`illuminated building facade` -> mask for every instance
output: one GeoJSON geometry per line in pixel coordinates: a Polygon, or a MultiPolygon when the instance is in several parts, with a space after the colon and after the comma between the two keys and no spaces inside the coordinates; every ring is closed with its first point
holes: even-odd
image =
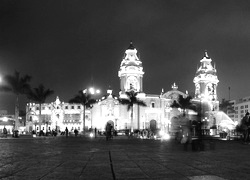
{"type": "Polygon", "coordinates": [[[218,80],[216,68],[211,63],[212,59],[208,56],[208,54],[206,50],[203,59],[200,60],[200,66],[197,70],[196,74],[193,81],[195,85],[195,96],[193,100],[196,104],[200,104],[201,106],[200,107],[201,113],[204,117],[208,116],[208,112],[213,111],[218,111],[219,109],[219,102],[217,96],[217,87],[219,80],[218,80]]]}
{"type": "Polygon", "coordinates": [[[235,122],[240,123],[241,119],[244,117],[247,112],[250,112],[250,96],[246,97],[245,97],[238,100],[232,100],[230,101],[231,107],[227,109],[227,113],[230,118],[235,122]]]}
{"type": "Polygon", "coordinates": [[[4,112],[3,115],[0,111],[0,134],[4,133],[3,132],[3,128],[5,127],[9,135],[10,134],[11,134],[13,129],[14,121],[14,115],[8,115],[7,112],[7,110],[5,114],[4,112]]]}
{"type": "Polygon", "coordinates": [[[206,111],[214,111],[219,110],[219,102],[217,99],[217,86],[219,81],[218,79],[216,70],[215,65],[213,67],[211,63],[212,60],[208,55],[207,51],[205,51],[205,56],[199,61],[201,62],[200,66],[197,70],[196,74],[193,81],[195,85],[195,96],[194,100],[202,101],[202,102],[207,104],[205,108],[206,111]]]}
{"type": "MultiPolygon", "coordinates": [[[[180,126],[176,120],[181,113],[181,109],[172,108],[170,107],[173,101],[178,101],[179,94],[186,98],[189,95],[180,91],[179,92],[177,84],[173,83],[171,91],[163,92],[158,95],[147,94],[143,92],[143,79],[144,73],[142,63],[142,61],[138,58],[136,49],[131,42],[128,48],[125,52],[124,58],[122,59],[118,73],[118,77],[120,78],[120,87],[119,98],[126,98],[125,92],[130,91],[138,92],[137,98],[145,102],[147,106],[143,107],[136,105],[133,106],[133,123],[131,123],[131,119],[130,112],[126,106],[119,103],[118,98],[113,95],[111,89],[108,90],[106,95],[102,98],[90,109],[86,109],[85,119],[86,129],[92,128],[96,128],[101,131],[104,131],[107,123],[111,123],[116,130],[134,129],[151,129],[152,131],[159,129],[166,131],[173,130],[180,126]]],[[[55,129],[64,131],[66,127],[70,130],[74,130],[75,128],[81,131],[83,130],[83,106],[79,104],[70,104],[65,102],[61,102],[57,96],[56,101],[51,103],[44,103],[42,106],[42,129],[55,129]]],[[[204,57],[201,61],[201,67],[197,70],[194,82],[196,88],[194,102],[205,103],[207,105],[206,110],[214,110],[218,108],[217,94],[216,89],[219,81],[216,75],[216,69],[211,65],[211,61],[206,52],[204,57]]],[[[29,103],[26,108],[27,116],[27,130],[30,131],[38,128],[39,104],[29,103]]],[[[188,115],[191,120],[193,119],[192,113],[196,114],[190,110],[188,115]]]]}

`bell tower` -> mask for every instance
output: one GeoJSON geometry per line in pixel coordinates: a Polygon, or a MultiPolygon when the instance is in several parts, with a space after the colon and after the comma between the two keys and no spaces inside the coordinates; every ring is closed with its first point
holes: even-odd
{"type": "Polygon", "coordinates": [[[217,86],[219,81],[217,76],[217,72],[215,66],[216,65],[212,66],[211,62],[212,60],[208,55],[207,51],[205,51],[205,55],[204,55],[203,59],[200,60],[201,63],[199,68],[197,70],[193,81],[195,85],[195,99],[199,99],[201,101],[205,101],[212,107],[208,107],[208,110],[218,110],[218,103],[219,103],[217,99],[217,86]]]}
{"type": "Polygon", "coordinates": [[[134,47],[132,41],[131,41],[129,46],[125,53],[124,57],[120,65],[120,70],[118,71],[118,75],[120,79],[120,89],[122,94],[123,94],[128,91],[132,91],[139,92],[139,93],[143,92],[143,77],[144,73],[143,70],[142,63],[138,57],[136,48],[134,47]]]}

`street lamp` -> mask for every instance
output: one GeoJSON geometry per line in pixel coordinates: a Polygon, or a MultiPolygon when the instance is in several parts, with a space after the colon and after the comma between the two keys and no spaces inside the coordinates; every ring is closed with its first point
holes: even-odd
{"type": "Polygon", "coordinates": [[[92,102],[88,102],[91,100],[87,97],[88,94],[92,95],[101,93],[100,92],[100,90],[98,89],[93,88],[95,87],[89,87],[91,88],[85,89],[82,91],[85,96],[85,101],[83,103],[83,134],[85,134],[85,122],[86,106],[90,103],[92,102]]]}
{"type": "Polygon", "coordinates": [[[96,94],[100,94],[100,90],[98,89],[93,88],[95,87],[91,87],[87,89],[85,89],[83,90],[83,94],[89,94],[93,95],[96,94]]]}

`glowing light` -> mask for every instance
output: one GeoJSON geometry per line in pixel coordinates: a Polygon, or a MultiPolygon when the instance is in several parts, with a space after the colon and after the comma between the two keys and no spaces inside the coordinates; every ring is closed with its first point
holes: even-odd
{"type": "Polygon", "coordinates": [[[170,139],[170,135],[166,133],[162,136],[163,141],[164,140],[169,140],[170,139]]]}
{"type": "Polygon", "coordinates": [[[83,92],[85,94],[89,93],[93,95],[95,94],[99,94],[100,92],[100,91],[98,88],[96,91],[94,87],[90,87],[89,89],[84,89],[83,92]]]}
{"type": "Polygon", "coordinates": [[[162,136],[164,135],[164,131],[160,131],[159,133],[161,137],[162,136]]]}
{"type": "Polygon", "coordinates": [[[94,134],[92,133],[91,132],[89,136],[92,138],[94,137],[94,134]]]}
{"type": "Polygon", "coordinates": [[[109,89],[108,88],[107,93],[111,95],[112,94],[112,90],[109,89]]]}
{"type": "Polygon", "coordinates": [[[8,120],[8,118],[7,117],[3,117],[3,121],[7,122],[8,120]]]}
{"type": "Polygon", "coordinates": [[[92,87],[90,87],[89,90],[90,94],[94,94],[95,92],[94,88],[92,87]]]}

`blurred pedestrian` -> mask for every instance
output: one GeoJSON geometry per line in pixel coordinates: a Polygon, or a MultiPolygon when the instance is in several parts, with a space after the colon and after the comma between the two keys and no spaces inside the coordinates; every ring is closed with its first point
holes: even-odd
{"type": "Polygon", "coordinates": [[[106,128],[106,139],[107,141],[111,139],[111,124],[107,123],[106,128]]]}
{"type": "Polygon", "coordinates": [[[3,131],[4,137],[8,138],[7,137],[7,130],[4,125],[3,131]]]}
{"type": "Polygon", "coordinates": [[[78,134],[78,131],[75,127],[74,134],[75,132],[75,138],[78,134]]]}
{"type": "Polygon", "coordinates": [[[97,128],[94,129],[95,133],[95,139],[97,136],[97,128]]]}
{"type": "Polygon", "coordinates": [[[111,130],[110,135],[110,139],[114,139],[113,138],[114,129],[112,125],[110,127],[110,132],[111,130]]]}
{"type": "Polygon", "coordinates": [[[68,136],[68,130],[67,126],[65,130],[66,135],[66,139],[68,136]]]}
{"type": "Polygon", "coordinates": [[[182,126],[181,125],[182,130],[181,137],[182,135],[181,140],[181,144],[184,144],[184,150],[188,150],[188,145],[192,143],[191,126],[192,128],[191,121],[189,119],[184,116],[179,117],[181,118],[182,126]]]}
{"type": "Polygon", "coordinates": [[[247,112],[244,117],[243,117],[241,121],[241,125],[240,125],[243,132],[243,143],[246,144],[247,144],[247,142],[249,134],[249,112],[247,112]]]}

